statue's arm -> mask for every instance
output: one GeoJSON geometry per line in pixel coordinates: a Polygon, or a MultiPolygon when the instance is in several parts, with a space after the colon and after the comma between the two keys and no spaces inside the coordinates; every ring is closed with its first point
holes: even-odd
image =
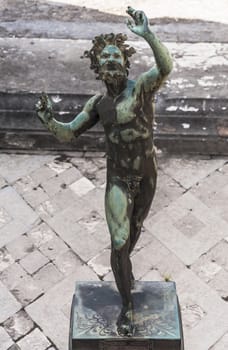
{"type": "Polygon", "coordinates": [[[142,37],[147,41],[153,52],[155,58],[156,66],[143,74],[137,79],[136,86],[140,87],[141,83],[146,91],[156,91],[167,77],[171,71],[173,66],[171,57],[167,49],[150,29],[148,23],[148,19],[143,11],[136,11],[132,8],[128,7],[127,13],[133,18],[134,22],[128,21],[128,28],[133,32],[138,35],[142,37]]]}
{"type": "Polygon", "coordinates": [[[139,84],[142,83],[144,88],[145,92],[149,91],[156,92],[162,84],[170,73],[173,66],[171,57],[167,49],[160,41],[155,35],[155,34],[150,31],[143,36],[152,49],[155,58],[156,66],[144,73],[139,77],[139,84]]]}
{"type": "Polygon", "coordinates": [[[51,102],[47,95],[43,94],[36,105],[37,115],[41,121],[50,132],[54,134],[59,141],[66,142],[70,142],[86,130],[90,128],[98,122],[99,118],[98,114],[96,110],[96,104],[100,97],[96,95],[88,100],[83,109],[71,122],[65,123],[56,120],[53,115],[53,111],[51,102]]]}

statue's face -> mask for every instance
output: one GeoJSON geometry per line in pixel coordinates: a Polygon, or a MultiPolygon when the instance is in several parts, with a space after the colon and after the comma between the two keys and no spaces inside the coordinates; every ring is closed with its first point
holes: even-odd
{"type": "Polygon", "coordinates": [[[107,65],[111,65],[109,66],[119,65],[124,66],[124,58],[122,53],[118,47],[113,45],[108,45],[106,46],[105,46],[101,53],[99,57],[99,60],[100,66],[107,65]]]}
{"type": "Polygon", "coordinates": [[[114,75],[117,73],[126,71],[125,70],[125,62],[124,57],[122,53],[118,47],[114,45],[106,45],[100,54],[98,58],[99,60],[100,69],[100,73],[108,73],[112,75],[114,75]]]}

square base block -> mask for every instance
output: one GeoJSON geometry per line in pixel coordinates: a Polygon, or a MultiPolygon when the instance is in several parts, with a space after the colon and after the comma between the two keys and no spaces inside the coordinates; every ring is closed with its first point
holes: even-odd
{"type": "Polygon", "coordinates": [[[155,282],[135,281],[135,287],[132,293],[134,306],[135,332],[133,337],[122,337],[117,332],[116,322],[121,310],[121,300],[114,282],[96,282],[77,282],[72,304],[69,343],[69,350],[165,350],[184,350],[182,326],[179,305],[174,282],[155,282]]]}

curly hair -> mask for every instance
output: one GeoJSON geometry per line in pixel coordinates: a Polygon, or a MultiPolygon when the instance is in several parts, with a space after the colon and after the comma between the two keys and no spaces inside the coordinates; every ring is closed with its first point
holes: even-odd
{"type": "MultiPolygon", "coordinates": [[[[105,46],[110,45],[114,45],[118,47],[122,53],[124,57],[125,65],[127,74],[130,67],[130,63],[128,58],[132,56],[136,51],[133,47],[131,47],[127,44],[125,42],[127,39],[127,35],[120,33],[116,34],[112,33],[108,34],[102,34],[99,36],[97,36],[92,40],[93,46],[89,51],[85,51],[83,56],[82,57],[90,58],[91,62],[90,68],[96,73],[99,73],[99,62],[98,57],[100,53],[101,53],[105,46]]],[[[98,74],[97,79],[100,79],[98,74]]]]}

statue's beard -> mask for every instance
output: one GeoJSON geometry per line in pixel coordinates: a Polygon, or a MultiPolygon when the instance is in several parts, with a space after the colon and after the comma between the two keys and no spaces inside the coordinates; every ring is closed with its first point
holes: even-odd
{"type": "Polygon", "coordinates": [[[126,68],[121,65],[117,63],[107,63],[109,64],[104,64],[100,69],[99,74],[99,78],[106,83],[106,84],[115,86],[117,87],[123,84],[124,81],[126,81],[127,75],[126,68]]]}

